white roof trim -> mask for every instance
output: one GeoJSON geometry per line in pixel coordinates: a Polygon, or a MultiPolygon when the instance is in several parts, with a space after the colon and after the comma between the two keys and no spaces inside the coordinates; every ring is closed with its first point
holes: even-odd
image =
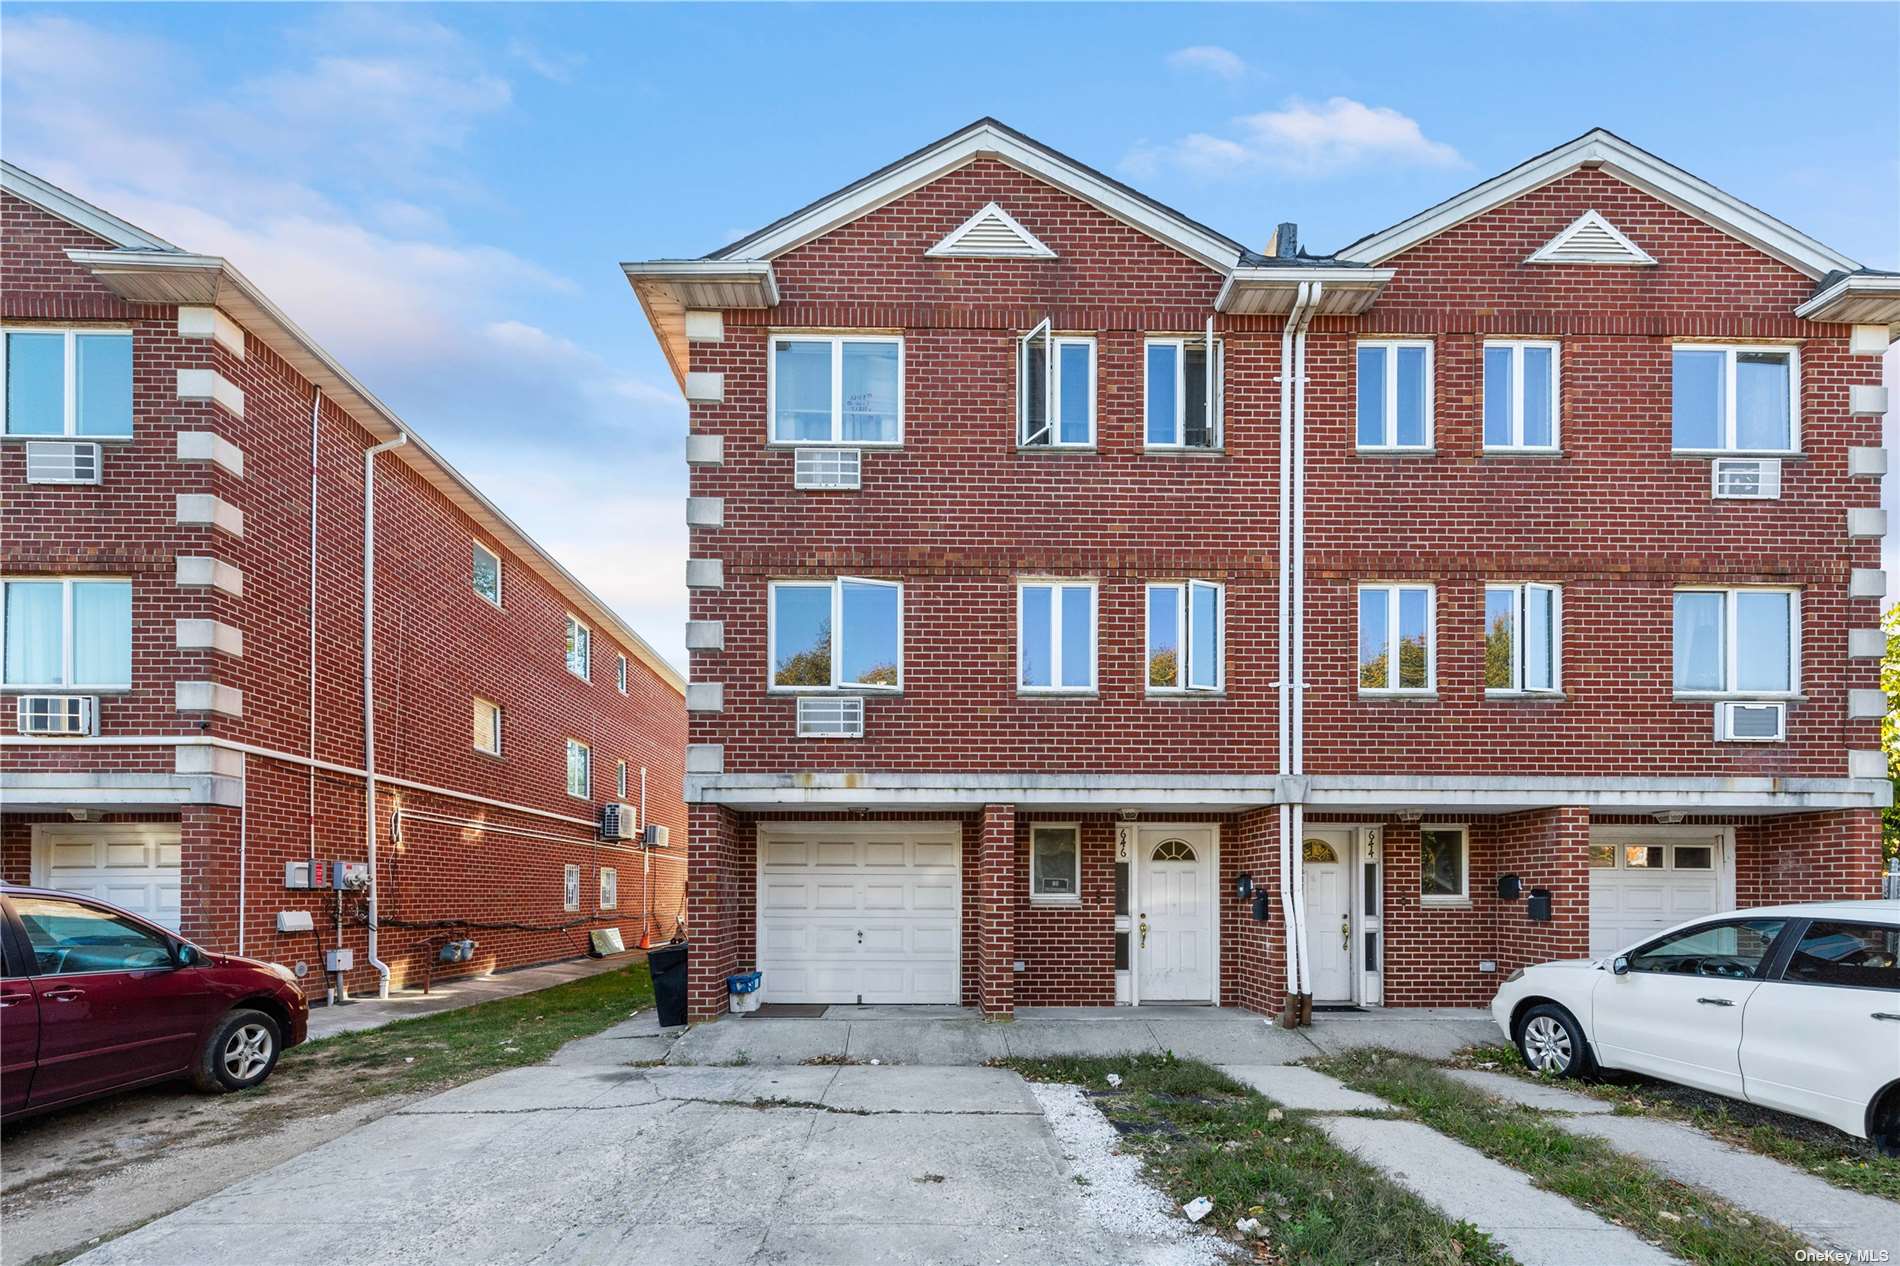
{"type": "Polygon", "coordinates": [[[962,131],[914,157],[742,241],[745,249],[738,259],[770,259],[875,210],[956,169],[984,157],[995,158],[1086,201],[1098,209],[1219,271],[1230,269],[1240,260],[1235,244],[1176,215],[1170,215],[1099,176],[1040,147],[1029,144],[987,120],[962,131]]]}
{"type": "Polygon", "coordinates": [[[933,257],[1056,258],[1056,253],[1037,238],[997,203],[993,201],[982,208],[925,253],[933,257]],[[980,244],[970,245],[967,240],[971,234],[987,222],[995,222],[1018,240],[1015,249],[1000,249],[980,244]]]}
{"type": "Polygon", "coordinates": [[[0,188],[31,203],[49,213],[122,248],[141,250],[176,251],[177,247],[161,238],[144,231],[8,162],[0,159],[0,188]]]}
{"type": "Polygon", "coordinates": [[[1600,128],[1501,174],[1389,228],[1350,244],[1337,257],[1350,262],[1379,263],[1429,238],[1586,166],[1595,166],[1817,279],[1836,270],[1856,271],[1860,264],[1779,220],[1600,128]]]}
{"type": "Polygon", "coordinates": [[[1797,307],[1794,315],[1805,320],[1846,295],[1862,295],[1870,297],[1893,296],[1900,299],[1900,276],[1884,274],[1861,274],[1844,276],[1797,307]]]}
{"type": "Polygon", "coordinates": [[[1640,265],[1655,265],[1657,261],[1592,208],[1531,255],[1525,263],[1640,265]],[[1613,247],[1576,252],[1571,245],[1577,237],[1592,231],[1612,239],[1613,247]]]}

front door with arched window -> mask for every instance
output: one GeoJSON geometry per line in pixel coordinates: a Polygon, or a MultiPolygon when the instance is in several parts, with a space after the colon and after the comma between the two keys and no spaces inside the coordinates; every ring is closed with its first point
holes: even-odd
{"type": "Polygon", "coordinates": [[[1140,1002],[1213,1002],[1216,968],[1217,907],[1213,890],[1217,868],[1215,828],[1210,826],[1170,827],[1143,827],[1139,833],[1136,936],[1137,988],[1140,1002]]]}

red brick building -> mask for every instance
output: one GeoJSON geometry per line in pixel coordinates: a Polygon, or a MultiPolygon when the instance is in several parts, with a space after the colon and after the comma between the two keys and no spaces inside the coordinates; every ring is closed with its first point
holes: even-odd
{"type": "Polygon", "coordinates": [[[596,926],[669,936],[681,908],[686,828],[682,799],[683,682],[650,646],[541,549],[223,259],[186,253],[7,164],[3,184],[6,423],[0,454],[7,730],[0,742],[0,871],[7,881],[83,890],[140,911],[213,948],[301,966],[313,996],[338,980],[359,991],[418,982],[446,939],[473,939],[472,959],[434,967],[438,977],[576,956],[596,926]],[[608,801],[671,833],[667,847],[645,850],[633,825],[607,839],[598,824],[608,801]],[[345,892],[303,886],[330,861],[358,864],[345,892]],[[326,952],[349,949],[351,969],[327,975],[326,952]]]}
{"type": "Polygon", "coordinates": [[[691,406],[690,881],[695,1013],[716,1011],[727,971],[763,967],[768,1000],[1016,1005],[1203,1001],[1273,1012],[1300,995],[1323,1005],[1481,1004],[1519,963],[1604,950],[1699,912],[1788,898],[1877,895],[1878,809],[1890,795],[1878,741],[1881,354],[1900,315],[1900,278],[1875,273],[1616,136],[1594,131],[1330,256],[1305,254],[1288,224],[1258,253],[1010,129],[985,119],[702,259],[625,266],[691,406]]]}

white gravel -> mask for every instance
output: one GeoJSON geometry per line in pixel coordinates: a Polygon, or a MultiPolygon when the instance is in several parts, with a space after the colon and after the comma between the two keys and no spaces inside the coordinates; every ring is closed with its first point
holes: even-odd
{"type": "Polygon", "coordinates": [[[1166,1196],[1143,1180],[1140,1158],[1120,1152],[1118,1133],[1075,1085],[1031,1083],[1029,1087],[1050,1126],[1062,1155],[1086,1184],[1076,1184],[1080,1205],[1096,1226],[1108,1234],[1144,1244],[1141,1261],[1148,1266],[1223,1266],[1238,1259],[1236,1250],[1226,1242],[1194,1230],[1166,1196]]]}

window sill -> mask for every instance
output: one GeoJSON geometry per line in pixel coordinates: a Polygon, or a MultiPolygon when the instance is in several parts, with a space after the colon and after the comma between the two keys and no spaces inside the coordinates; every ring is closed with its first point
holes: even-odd
{"type": "Polygon", "coordinates": [[[133,688],[128,685],[104,686],[53,685],[6,685],[0,687],[0,695],[48,695],[71,696],[81,695],[94,696],[121,696],[131,694],[133,688]]]}
{"type": "Polygon", "coordinates": [[[1039,895],[1032,893],[1029,899],[1032,906],[1067,908],[1079,908],[1083,905],[1079,895],[1039,895]]]}
{"type": "Polygon", "coordinates": [[[1382,458],[1405,457],[1431,458],[1438,456],[1438,450],[1434,447],[1396,447],[1380,446],[1376,447],[1356,446],[1354,451],[1357,456],[1382,458]]]}
{"type": "Polygon", "coordinates": [[[766,691],[769,696],[792,698],[808,696],[817,697],[828,697],[832,696],[849,697],[853,696],[866,698],[901,697],[903,693],[901,688],[861,686],[794,686],[769,686],[766,691]]]}
{"type": "Polygon", "coordinates": [[[1751,459],[1805,460],[1806,454],[1800,450],[1693,449],[1672,449],[1670,454],[1672,458],[1703,460],[1728,458],[1751,459]]]}
{"type": "Polygon", "coordinates": [[[502,753],[476,747],[471,749],[476,756],[499,763],[503,762],[505,759],[502,753]]]}
{"type": "Polygon", "coordinates": [[[1438,702],[1439,696],[1436,690],[1410,691],[1384,690],[1370,690],[1362,688],[1358,692],[1359,699],[1369,701],[1402,702],[1438,702]]]}
{"type": "Polygon", "coordinates": [[[1143,449],[1144,455],[1155,456],[1173,456],[1203,458],[1221,458],[1226,456],[1225,447],[1204,447],[1181,445],[1144,445],[1143,449]]]}
{"type": "Polygon", "coordinates": [[[1473,908],[1473,902],[1468,898],[1446,898],[1420,897],[1420,909],[1429,910],[1439,909],[1444,910],[1461,910],[1473,908]]]}
{"type": "Polygon", "coordinates": [[[767,440],[764,447],[770,450],[791,450],[801,448],[849,448],[895,450],[903,447],[902,439],[895,441],[849,440],[767,440]]]}
{"type": "Polygon", "coordinates": [[[1806,696],[1801,693],[1749,692],[1691,692],[1677,691],[1672,695],[1673,701],[1690,703],[1705,702],[1794,703],[1806,702],[1806,696]]]}
{"type": "Polygon", "coordinates": [[[1015,451],[1020,455],[1044,456],[1083,455],[1095,455],[1100,451],[1095,443],[1085,444],[1026,445],[1018,443],[1015,451]]]}
{"type": "Polygon", "coordinates": [[[7,443],[98,443],[107,445],[132,443],[137,438],[134,434],[110,436],[104,435],[52,434],[39,435],[8,433],[0,436],[0,442],[7,443]]]}
{"type": "Polygon", "coordinates": [[[1486,701],[1567,703],[1567,693],[1560,691],[1492,690],[1487,688],[1485,695],[1486,701]]]}
{"type": "Polygon", "coordinates": [[[1567,452],[1561,449],[1541,448],[1519,448],[1498,447],[1481,449],[1480,459],[1523,459],[1560,460],[1568,457],[1567,452]]]}
{"type": "Polygon", "coordinates": [[[1227,698],[1227,693],[1224,689],[1216,690],[1201,689],[1196,690],[1161,688],[1150,688],[1145,691],[1145,697],[1151,701],[1166,702],[1193,702],[1223,700],[1227,698]]]}
{"type": "Polygon", "coordinates": [[[1059,690],[1018,688],[1017,694],[1018,700],[1054,702],[1084,701],[1100,699],[1099,691],[1093,689],[1085,690],[1059,690]]]}

